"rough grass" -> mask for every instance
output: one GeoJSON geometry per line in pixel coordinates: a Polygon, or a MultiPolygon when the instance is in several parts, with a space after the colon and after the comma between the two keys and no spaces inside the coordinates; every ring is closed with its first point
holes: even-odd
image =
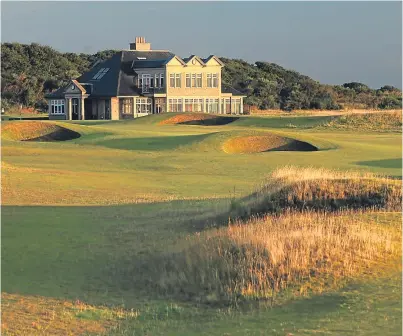
{"type": "Polygon", "coordinates": [[[179,124],[192,125],[213,126],[224,125],[232,122],[240,118],[235,117],[230,117],[213,115],[201,113],[194,113],[190,114],[180,114],[164,120],[159,123],[161,125],[168,125],[179,124]]]}
{"type": "Polygon", "coordinates": [[[2,331],[6,335],[85,335],[92,334],[99,335],[104,334],[109,329],[117,325],[120,320],[137,317],[138,313],[135,311],[130,311],[116,308],[112,309],[106,307],[89,305],[78,300],[70,301],[38,296],[31,296],[15,294],[2,293],[1,297],[2,305],[2,331]]]}
{"type": "Polygon", "coordinates": [[[233,154],[234,153],[254,153],[272,151],[314,151],[318,150],[318,148],[306,142],[301,141],[279,136],[272,134],[267,135],[259,136],[250,136],[238,137],[228,140],[223,144],[223,148],[224,152],[233,154]]]}
{"type": "Polygon", "coordinates": [[[277,295],[281,295],[288,291],[294,297],[302,294],[322,292],[340,286],[347,279],[355,278],[366,272],[370,272],[371,267],[400,255],[400,243],[401,233],[398,227],[393,228],[374,224],[370,225],[357,214],[346,212],[331,214],[312,212],[298,213],[294,212],[277,216],[268,216],[243,223],[236,223],[227,227],[211,231],[206,234],[194,236],[189,243],[189,247],[181,252],[166,256],[158,269],[158,275],[155,285],[161,292],[200,302],[224,304],[232,304],[251,299],[269,299],[273,302],[277,295]]]}
{"type": "Polygon", "coordinates": [[[248,199],[231,204],[228,218],[236,218],[235,224],[194,237],[184,251],[164,256],[158,263],[154,286],[164,293],[202,302],[233,304],[246,299],[272,299],[278,294],[290,287],[294,293],[304,293],[307,289],[320,292],[339,285],[347,278],[356,277],[374,265],[395,258],[401,254],[400,247],[401,230],[398,226],[391,228],[374,223],[370,225],[358,214],[366,208],[401,211],[402,193],[401,182],[369,174],[323,170],[302,169],[294,167],[286,167],[272,173],[268,184],[248,199]],[[280,214],[267,214],[275,211],[280,214]]]}
{"type": "Polygon", "coordinates": [[[367,113],[368,114],[350,114],[339,116],[333,118],[328,122],[319,126],[319,128],[332,128],[359,131],[396,132],[402,132],[402,111],[395,111],[393,112],[367,113]]]}
{"type": "Polygon", "coordinates": [[[24,141],[63,141],[75,139],[80,137],[79,133],[61,126],[54,124],[45,122],[35,121],[26,121],[22,122],[14,122],[8,123],[2,127],[2,135],[3,139],[11,140],[24,141]]]}
{"type": "Polygon", "coordinates": [[[384,209],[394,211],[400,211],[402,202],[402,184],[400,180],[396,180],[370,173],[348,171],[344,172],[333,170],[304,167],[287,166],[273,171],[263,186],[256,192],[241,200],[233,200],[231,209],[230,217],[244,219],[256,215],[272,212],[280,212],[285,209],[334,211],[346,209],[384,209]]]}
{"type": "MultiPolygon", "coordinates": [[[[229,209],[230,197],[249,194],[259,180],[274,168],[290,164],[323,166],[341,169],[366,169],[401,177],[401,167],[392,165],[388,168],[359,166],[357,161],[384,160],[401,157],[401,138],[399,134],[362,133],[307,130],[308,118],[243,118],[222,128],[226,132],[215,133],[202,141],[202,151],[195,147],[166,150],[163,137],[202,134],[221,129],[200,126],[156,126],[165,115],[155,115],[128,121],[81,121],[56,124],[79,132],[82,136],[74,141],[40,143],[34,142],[2,141],[2,186],[2,290],[27,297],[40,295],[72,302],[78,299],[92,305],[95,309],[75,313],[74,319],[94,320],[100,315],[100,323],[109,316],[99,307],[105,305],[140,310],[140,317],[124,320],[121,328],[106,331],[106,335],[221,335],[227,333],[233,335],[259,334],[280,335],[292,334],[395,335],[401,330],[401,280],[399,260],[390,266],[392,272],[379,279],[377,274],[361,277],[348,288],[296,300],[272,309],[253,309],[249,312],[192,305],[177,299],[164,297],[154,300],[155,287],[140,287],[139,277],[149,278],[151,273],[140,273],[127,277],[131,265],[140,259],[153,260],[161,254],[181,251],[189,244],[195,243],[194,231],[206,229],[204,224],[229,209]],[[228,155],[222,152],[221,145],[228,137],[259,134],[248,134],[252,127],[285,129],[281,135],[309,142],[322,149],[314,153],[292,152],[274,152],[262,155],[228,155]],[[125,137],[137,139],[153,150],[125,150],[97,145],[101,142],[125,137]],[[329,151],[320,144],[326,140],[335,145],[329,151]],[[110,266],[117,268],[117,273],[109,273],[110,266]],[[290,122],[298,129],[288,130],[290,122]],[[183,199],[183,201],[166,201],[170,199],[183,199]]],[[[43,329],[46,325],[40,314],[45,310],[53,311],[52,304],[46,305],[41,298],[32,302],[29,324],[36,320],[43,329]]],[[[17,301],[9,301],[8,311],[12,311],[11,319],[3,320],[9,327],[14,324],[18,328],[19,318],[26,308],[17,301]]],[[[71,320],[70,309],[60,310],[60,328],[51,335],[69,335],[71,320]]],[[[401,223],[401,213],[383,213],[390,222],[401,223]]],[[[10,328],[8,334],[35,335],[33,328],[21,334],[10,328]]],[[[375,223],[390,225],[377,217],[375,223]]],[[[38,329],[37,334],[47,334],[38,329]]],[[[314,123],[324,122],[322,118],[314,123]]],[[[223,222],[228,223],[228,215],[223,222]]]]}

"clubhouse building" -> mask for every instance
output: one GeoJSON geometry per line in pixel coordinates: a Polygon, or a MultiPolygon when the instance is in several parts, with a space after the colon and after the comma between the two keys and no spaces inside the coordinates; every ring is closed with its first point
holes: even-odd
{"type": "Polygon", "coordinates": [[[223,114],[243,114],[243,101],[244,95],[235,89],[222,85],[221,70],[224,64],[218,57],[212,55],[204,59],[194,55],[185,58],[181,58],[167,50],[152,50],[150,44],[142,37],[137,37],[128,50],[119,51],[107,60],[95,63],[90,70],[71,82],[67,85],[45,96],[49,105],[49,118],[55,120],[72,120],[107,119],[115,120],[136,118],[150,114],[156,114],[168,112],[201,112],[223,114]]]}

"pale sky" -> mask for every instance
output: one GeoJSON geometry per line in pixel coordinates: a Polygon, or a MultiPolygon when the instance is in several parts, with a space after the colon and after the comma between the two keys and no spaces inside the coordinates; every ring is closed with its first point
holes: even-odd
{"type": "Polygon", "coordinates": [[[194,54],[205,57],[211,54],[231,58],[241,58],[249,62],[262,61],[273,62],[311,77],[323,83],[338,84],[354,81],[362,82],[375,89],[387,84],[402,88],[402,2],[254,2],[165,2],[58,2],[31,2],[1,1],[1,42],[39,43],[63,52],[79,52],[92,53],[106,49],[128,49],[128,44],[138,36],[144,36],[154,49],[167,49],[182,57],[194,54]]]}

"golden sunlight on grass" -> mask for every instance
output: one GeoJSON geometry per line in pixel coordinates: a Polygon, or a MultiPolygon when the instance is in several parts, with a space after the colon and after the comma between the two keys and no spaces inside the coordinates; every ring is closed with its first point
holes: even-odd
{"type": "Polygon", "coordinates": [[[331,120],[327,123],[318,127],[326,127],[340,129],[362,129],[380,132],[381,131],[389,131],[402,132],[402,113],[401,109],[396,111],[390,112],[369,113],[363,114],[348,114],[341,116],[336,117],[331,120]]]}
{"type": "Polygon", "coordinates": [[[239,137],[227,140],[223,145],[224,152],[229,153],[254,153],[270,151],[315,151],[318,149],[316,147],[308,143],[292,139],[287,138],[272,134],[268,135],[256,136],[249,136],[239,137]]]}
{"type": "Polygon", "coordinates": [[[116,309],[111,309],[104,307],[97,307],[86,304],[78,300],[73,302],[69,301],[37,296],[27,296],[15,294],[9,294],[3,292],[1,296],[2,304],[2,331],[8,335],[85,335],[92,333],[97,335],[105,333],[107,329],[117,325],[119,321],[128,317],[135,317],[139,314],[134,311],[127,311],[116,309]]]}
{"type": "Polygon", "coordinates": [[[46,122],[36,121],[22,121],[16,122],[9,123],[2,127],[2,137],[9,140],[30,141],[62,141],[74,139],[80,137],[79,133],[58,125],[46,122]]]}
{"type": "Polygon", "coordinates": [[[163,256],[155,278],[155,284],[162,292],[182,296],[188,299],[207,302],[232,303],[252,298],[259,299],[271,299],[287,291],[295,295],[311,291],[320,292],[339,286],[346,280],[374,270],[374,265],[395,260],[401,255],[401,216],[393,217],[393,222],[386,225],[379,220],[371,221],[368,216],[378,216],[380,209],[401,211],[402,194],[401,182],[372,174],[353,172],[341,172],[322,169],[287,167],[274,171],[260,190],[245,199],[231,201],[228,218],[234,223],[222,228],[196,235],[190,239],[188,246],[181,251],[163,256]]]}
{"type": "Polygon", "coordinates": [[[311,209],[333,211],[343,209],[385,209],[395,211],[400,211],[402,202],[402,180],[396,180],[366,172],[340,171],[317,168],[287,166],[273,171],[262,185],[256,192],[241,200],[232,200],[230,218],[248,218],[255,215],[292,209],[307,210],[311,209]]]}
{"type": "Polygon", "coordinates": [[[238,223],[201,235],[194,236],[185,250],[179,253],[168,256],[160,270],[157,285],[162,291],[184,296],[188,299],[210,302],[231,303],[251,298],[260,299],[272,299],[281,292],[288,289],[294,296],[312,292],[320,292],[341,285],[345,279],[357,277],[361,274],[371,271],[371,266],[393,259],[401,254],[401,232],[398,221],[388,226],[373,223],[369,224],[363,214],[348,212],[331,214],[312,212],[297,213],[293,212],[275,216],[268,216],[243,223],[238,223]]]}

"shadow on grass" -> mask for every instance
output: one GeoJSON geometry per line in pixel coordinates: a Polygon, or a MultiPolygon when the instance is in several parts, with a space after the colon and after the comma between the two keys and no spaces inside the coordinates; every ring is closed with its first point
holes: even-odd
{"type": "Polygon", "coordinates": [[[60,129],[51,133],[41,136],[29,139],[23,140],[21,141],[36,142],[44,142],[63,141],[68,141],[77,139],[81,137],[81,134],[72,130],[64,128],[60,128],[60,129]]]}
{"type": "Polygon", "coordinates": [[[137,280],[128,276],[128,271],[135,260],[142,260],[146,256],[155,256],[169,250],[187,236],[200,230],[202,226],[216,218],[215,214],[228,207],[228,199],[215,199],[213,200],[179,200],[155,203],[105,206],[2,206],[2,288],[3,292],[71,299],[79,298],[93,304],[128,302],[134,303],[139,297],[149,298],[148,289],[136,288],[137,280]],[[124,292],[129,286],[131,292],[124,292]]]}
{"type": "Polygon", "coordinates": [[[231,123],[239,119],[239,117],[215,116],[217,117],[212,118],[195,120],[180,122],[177,124],[184,125],[190,125],[209,126],[217,126],[226,125],[231,123]]]}
{"type": "Polygon", "coordinates": [[[134,138],[127,138],[113,139],[101,141],[97,142],[96,145],[102,146],[115,149],[133,150],[146,151],[155,151],[172,150],[184,145],[188,145],[196,142],[201,141],[211,135],[209,134],[202,134],[200,135],[170,136],[158,137],[134,138]]]}
{"type": "Polygon", "coordinates": [[[355,163],[358,165],[367,166],[371,167],[390,168],[402,168],[402,158],[396,158],[394,159],[372,160],[373,161],[361,161],[355,163]]]}

